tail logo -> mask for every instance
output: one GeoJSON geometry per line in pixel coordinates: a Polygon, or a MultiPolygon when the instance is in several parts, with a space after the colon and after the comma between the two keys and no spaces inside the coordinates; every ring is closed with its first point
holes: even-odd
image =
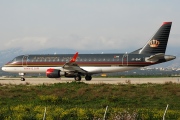
{"type": "Polygon", "coordinates": [[[157,40],[153,40],[155,39],[149,41],[149,43],[150,47],[155,48],[159,46],[160,42],[157,40]]]}

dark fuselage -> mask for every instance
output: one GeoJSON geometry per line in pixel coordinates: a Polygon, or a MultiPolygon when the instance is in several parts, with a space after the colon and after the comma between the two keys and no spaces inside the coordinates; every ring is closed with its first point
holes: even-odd
{"type": "MultiPolygon", "coordinates": [[[[142,67],[150,65],[159,63],[167,61],[164,59],[162,59],[154,63],[152,62],[147,62],[146,63],[145,58],[151,56],[147,54],[144,55],[142,54],[79,54],[78,59],[77,57],[76,63],[80,66],[127,66],[142,67]]],[[[29,67],[58,67],[62,66],[71,59],[73,55],[71,54],[66,55],[64,54],[51,54],[46,55],[22,55],[15,58],[4,66],[9,67],[20,67],[24,66],[29,67]]]]}

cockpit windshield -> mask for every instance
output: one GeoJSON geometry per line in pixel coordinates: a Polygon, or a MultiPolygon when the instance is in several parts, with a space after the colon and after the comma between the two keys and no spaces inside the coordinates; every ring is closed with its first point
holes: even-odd
{"type": "Polygon", "coordinates": [[[15,57],[14,59],[9,62],[16,62],[17,61],[15,57]]]}

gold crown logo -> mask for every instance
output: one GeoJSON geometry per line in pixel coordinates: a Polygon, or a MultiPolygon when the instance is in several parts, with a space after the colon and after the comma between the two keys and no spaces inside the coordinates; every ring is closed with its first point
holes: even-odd
{"type": "Polygon", "coordinates": [[[153,47],[154,48],[159,46],[160,42],[158,40],[154,40],[154,39],[149,42],[150,47],[153,47]]]}

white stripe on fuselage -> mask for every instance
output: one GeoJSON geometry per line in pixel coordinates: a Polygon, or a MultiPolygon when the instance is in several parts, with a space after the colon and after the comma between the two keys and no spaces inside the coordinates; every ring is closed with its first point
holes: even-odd
{"type": "MultiPolygon", "coordinates": [[[[20,73],[46,73],[47,69],[49,69],[49,68],[62,70],[62,67],[2,67],[2,70],[7,72],[20,73]]],[[[100,73],[104,73],[119,72],[126,71],[138,68],[139,67],[127,67],[129,66],[120,67],[116,66],[118,67],[111,66],[113,67],[80,67],[84,70],[89,72],[87,73],[95,74],[100,73]]]]}

